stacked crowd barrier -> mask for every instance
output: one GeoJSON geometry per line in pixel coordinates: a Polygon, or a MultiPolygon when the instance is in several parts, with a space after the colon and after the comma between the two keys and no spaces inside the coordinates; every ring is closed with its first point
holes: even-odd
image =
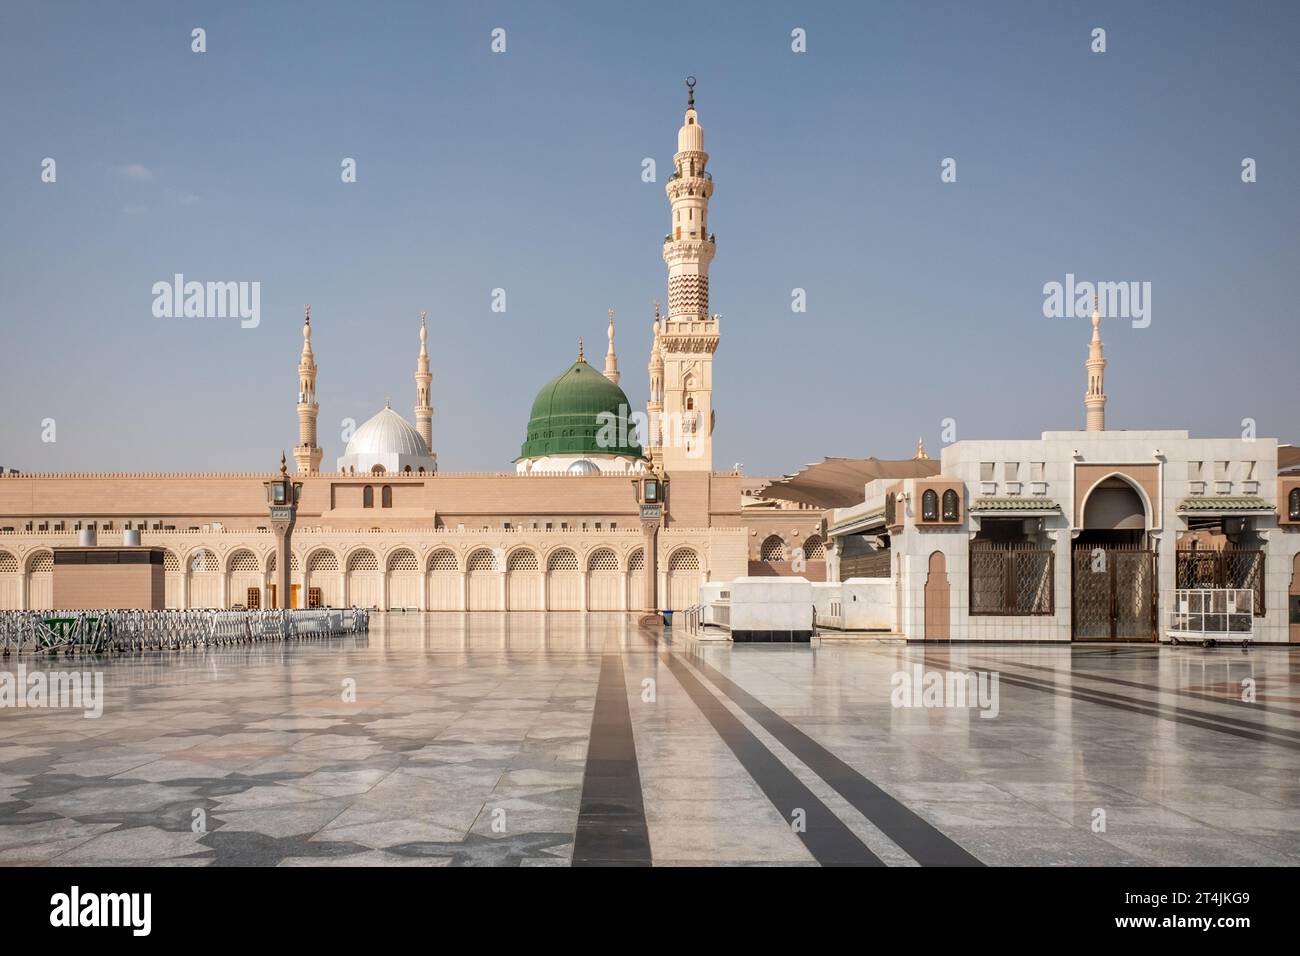
{"type": "Polygon", "coordinates": [[[177,610],[154,611],[108,609],[69,611],[0,611],[0,656],[27,652],[100,653],[173,650],[351,635],[368,631],[369,612],[364,609],[177,610]]]}

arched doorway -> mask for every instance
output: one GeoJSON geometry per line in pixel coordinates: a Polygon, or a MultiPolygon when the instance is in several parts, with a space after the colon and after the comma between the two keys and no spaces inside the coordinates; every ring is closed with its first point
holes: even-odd
{"type": "Polygon", "coordinates": [[[946,559],[943,553],[936,550],[929,556],[928,571],[924,589],[924,640],[951,640],[950,619],[950,589],[946,566],[946,559]]]}
{"type": "Polygon", "coordinates": [[[388,584],[388,609],[420,609],[422,605],[420,592],[421,588],[419,565],[414,553],[410,549],[402,548],[390,554],[387,562],[388,584]]]}
{"type": "Polygon", "coordinates": [[[189,576],[189,600],[188,607],[194,609],[223,608],[222,589],[223,580],[218,559],[210,549],[200,548],[192,553],[187,560],[187,569],[189,576]]]}
{"type": "Polygon", "coordinates": [[[318,593],[321,606],[328,607],[343,607],[343,585],[337,556],[331,551],[326,549],[319,549],[311,554],[307,560],[306,584],[310,595],[313,591],[318,593]]]}
{"type": "Polygon", "coordinates": [[[645,554],[643,549],[636,549],[628,559],[629,592],[628,605],[629,610],[647,610],[646,602],[645,573],[645,554]]]}
{"type": "Polygon", "coordinates": [[[0,609],[14,610],[21,609],[21,579],[19,573],[19,563],[16,556],[6,551],[0,551],[0,609]]]}
{"type": "Polygon", "coordinates": [[[625,577],[620,570],[618,560],[614,551],[608,548],[599,548],[590,555],[587,563],[588,571],[588,606],[591,611],[613,611],[622,610],[625,577]]]}
{"type": "Polygon", "coordinates": [[[472,611],[493,611],[502,610],[501,570],[494,551],[483,548],[470,553],[467,564],[468,609],[472,611]]]}
{"type": "Polygon", "coordinates": [[[507,610],[543,610],[542,582],[538,557],[534,552],[526,548],[522,548],[509,553],[507,560],[507,610]]]}
{"type": "Polygon", "coordinates": [[[429,560],[428,587],[428,606],[430,610],[457,611],[461,609],[461,594],[463,586],[456,556],[451,549],[441,548],[434,551],[429,560]]]}
{"type": "Polygon", "coordinates": [[[227,560],[229,578],[228,591],[230,605],[241,604],[250,609],[255,609],[261,607],[261,597],[262,575],[259,562],[253,552],[247,549],[241,549],[232,553],[227,560]]]}
{"type": "Polygon", "coordinates": [[[573,551],[567,548],[562,548],[550,553],[547,563],[547,602],[549,610],[564,611],[582,610],[582,579],[576,555],[573,551]]]}
{"type": "Polygon", "coordinates": [[[37,610],[53,609],[53,551],[41,550],[31,555],[28,560],[27,601],[26,605],[28,609],[37,610]]]}
{"type": "Polygon", "coordinates": [[[696,552],[689,548],[681,548],[671,555],[668,562],[667,585],[666,589],[668,600],[664,608],[674,610],[681,610],[699,604],[699,590],[702,579],[699,558],[696,552]]]}
{"type": "Polygon", "coordinates": [[[1146,497],[1138,483],[1118,473],[1099,479],[1086,493],[1081,512],[1082,525],[1073,541],[1071,572],[1072,604],[1072,636],[1074,640],[1151,641],[1158,640],[1158,592],[1157,555],[1146,535],[1153,522],[1146,497]]]}
{"type": "Polygon", "coordinates": [[[346,600],[349,606],[376,608],[380,606],[382,584],[377,556],[371,551],[363,548],[351,553],[348,558],[346,573],[346,600]]]}

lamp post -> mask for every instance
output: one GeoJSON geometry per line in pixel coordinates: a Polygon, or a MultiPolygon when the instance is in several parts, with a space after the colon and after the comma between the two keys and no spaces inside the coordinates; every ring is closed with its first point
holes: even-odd
{"type": "Polygon", "coordinates": [[[286,458],[282,450],[279,475],[271,481],[264,482],[270,514],[270,524],[276,536],[276,605],[287,607],[291,605],[291,570],[290,547],[292,531],[296,516],[296,508],[302,486],[302,482],[292,481],[288,478],[286,458]]]}
{"type": "Polygon", "coordinates": [[[668,482],[652,467],[649,473],[632,481],[639,507],[639,514],[643,537],[643,548],[645,557],[643,573],[645,577],[643,589],[649,611],[654,612],[660,610],[657,589],[657,533],[663,524],[668,482]]]}

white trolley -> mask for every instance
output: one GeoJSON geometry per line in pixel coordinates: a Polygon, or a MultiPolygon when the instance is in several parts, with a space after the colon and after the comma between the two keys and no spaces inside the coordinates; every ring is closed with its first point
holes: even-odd
{"type": "Polygon", "coordinates": [[[1205,647],[1211,647],[1219,643],[1232,643],[1247,647],[1253,638],[1255,592],[1251,589],[1176,589],[1169,613],[1166,636],[1171,644],[1176,645],[1186,642],[1199,642],[1205,647]]]}

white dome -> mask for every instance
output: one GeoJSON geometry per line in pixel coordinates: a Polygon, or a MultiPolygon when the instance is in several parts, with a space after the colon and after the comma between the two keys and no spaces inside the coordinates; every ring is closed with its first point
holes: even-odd
{"type": "Polygon", "coordinates": [[[337,470],[342,473],[354,474],[437,473],[437,459],[418,430],[387,406],[355,431],[342,456],[337,459],[337,470]]]}
{"type": "Polygon", "coordinates": [[[584,458],[573,462],[567,469],[567,473],[571,474],[590,475],[601,474],[601,469],[594,462],[589,459],[584,458]]]}
{"type": "Polygon", "coordinates": [[[358,428],[346,448],[344,456],[369,456],[396,455],[416,457],[429,457],[430,451],[423,438],[415,428],[389,407],[385,408],[358,428]]]}

